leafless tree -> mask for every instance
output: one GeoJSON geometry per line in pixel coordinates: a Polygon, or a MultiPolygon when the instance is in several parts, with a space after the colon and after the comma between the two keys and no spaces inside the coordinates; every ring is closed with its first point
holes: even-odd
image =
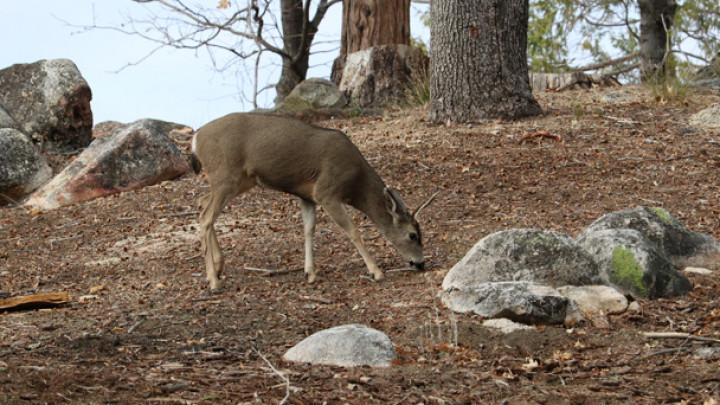
{"type": "Polygon", "coordinates": [[[223,71],[231,67],[245,67],[245,73],[252,76],[253,87],[252,102],[257,108],[257,95],[268,88],[258,88],[258,71],[268,65],[261,62],[262,55],[268,52],[280,58],[282,66],[281,74],[275,87],[277,92],[276,103],[280,102],[300,81],[305,80],[309,65],[310,50],[319,26],[329,8],[343,0],[256,0],[238,1],[220,0],[216,6],[208,7],[199,2],[192,2],[185,0],[131,0],[144,6],[145,16],[126,15],[120,25],[105,26],[94,24],[82,28],[89,29],[109,29],[141,37],[158,45],[143,57],[129,65],[140,63],[161,48],[168,47],[208,52],[216,70],[223,71]]]}

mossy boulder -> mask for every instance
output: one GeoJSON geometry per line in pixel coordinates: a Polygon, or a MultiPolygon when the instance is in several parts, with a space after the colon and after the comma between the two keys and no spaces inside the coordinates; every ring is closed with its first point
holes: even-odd
{"type": "Polygon", "coordinates": [[[340,109],[345,107],[348,103],[346,96],[338,88],[335,84],[325,79],[313,78],[304,81],[297,85],[276,109],[286,111],[293,111],[317,109],[340,109]]]}
{"type": "Polygon", "coordinates": [[[625,293],[638,297],[653,299],[663,297],[682,295],[690,291],[691,286],[687,278],[677,271],[671,263],[663,250],[655,243],[638,231],[631,229],[604,229],[596,231],[583,233],[578,239],[578,243],[588,251],[599,265],[602,276],[606,283],[614,286],[625,293]]]}
{"type": "Polygon", "coordinates": [[[667,210],[660,208],[640,207],[620,211],[608,214],[598,219],[582,232],[579,237],[602,230],[613,229],[632,229],[637,231],[654,243],[662,250],[673,265],[677,268],[683,268],[687,266],[709,267],[720,260],[720,244],[708,236],[691,230],[675,218],[667,210]]]}
{"type": "Polygon", "coordinates": [[[601,284],[601,279],[598,265],[590,255],[568,235],[559,232],[533,229],[512,229],[491,234],[481,240],[467,253],[465,257],[452,268],[446,276],[443,283],[443,289],[447,290],[451,288],[461,289],[466,286],[482,282],[529,281],[547,284],[552,286],[601,284]]]}

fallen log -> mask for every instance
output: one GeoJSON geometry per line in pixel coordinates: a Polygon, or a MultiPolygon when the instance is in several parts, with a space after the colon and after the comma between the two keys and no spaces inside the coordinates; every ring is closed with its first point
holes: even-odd
{"type": "Polygon", "coordinates": [[[55,293],[49,293],[32,295],[28,296],[14,297],[0,300],[0,312],[14,310],[27,310],[43,308],[53,307],[67,303],[70,301],[69,296],[67,292],[57,292],[55,293]]]}

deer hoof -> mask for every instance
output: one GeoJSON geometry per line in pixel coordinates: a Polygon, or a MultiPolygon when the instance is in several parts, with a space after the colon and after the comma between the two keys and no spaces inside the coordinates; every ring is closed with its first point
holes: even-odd
{"type": "Polygon", "coordinates": [[[385,279],[385,277],[384,273],[374,273],[373,275],[374,279],[376,282],[381,281],[385,279]]]}
{"type": "Polygon", "coordinates": [[[214,294],[215,294],[219,293],[223,291],[222,285],[219,281],[215,281],[215,282],[210,281],[209,284],[211,293],[214,294]]]}

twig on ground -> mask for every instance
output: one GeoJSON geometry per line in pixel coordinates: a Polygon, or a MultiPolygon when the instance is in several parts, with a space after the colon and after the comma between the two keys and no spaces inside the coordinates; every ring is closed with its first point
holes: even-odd
{"type": "Polygon", "coordinates": [[[657,339],[682,339],[699,341],[716,343],[720,344],[720,339],[717,339],[699,336],[691,335],[687,333],[677,332],[645,332],[644,335],[646,338],[657,339]]]}
{"type": "Polygon", "coordinates": [[[661,350],[647,354],[642,358],[646,358],[651,357],[657,355],[669,353],[675,353],[681,351],[685,351],[690,350],[693,348],[691,347],[686,346],[682,346],[678,347],[661,350]]]}
{"type": "Polygon", "coordinates": [[[192,216],[199,215],[199,211],[189,211],[185,212],[180,212],[176,213],[162,214],[157,217],[163,218],[170,217],[177,217],[192,216]]]}
{"type": "Polygon", "coordinates": [[[244,267],[245,270],[252,271],[261,272],[263,277],[268,277],[286,274],[290,273],[305,270],[302,268],[288,269],[280,270],[264,269],[260,268],[248,267],[244,267]]]}
{"type": "Polygon", "coordinates": [[[143,319],[141,319],[136,322],[129,328],[127,332],[128,334],[132,334],[137,327],[143,322],[143,319]]]}
{"type": "Polygon", "coordinates": [[[288,378],[277,370],[273,365],[260,351],[253,347],[253,351],[261,357],[274,373],[280,377],[284,381],[286,389],[286,394],[284,398],[279,402],[279,405],[284,404],[290,396],[290,382],[288,378]]]}
{"type": "Polygon", "coordinates": [[[401,272],[413,272],[417,271],[415,268],[411,267],[403,267],[401,268],[386,270],[386,273],[401,272]]]}

